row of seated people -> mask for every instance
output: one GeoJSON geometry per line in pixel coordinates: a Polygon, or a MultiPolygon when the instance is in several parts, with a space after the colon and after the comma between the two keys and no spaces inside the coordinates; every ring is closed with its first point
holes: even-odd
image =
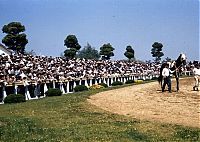
{"type": "Polygon", "coordinates": [[[131,62],[123,60],[118,61],[104,60],[98,60],[76,59],[68,59],[60,57],[55,57],[24,55],[0,55],[0,81],[5,81],[9,83],[17,82],[22,81],[25,77],[30,83],[30,81],[57,80],[57,81],[62,80],[67,80],[79,78],[97,78],[108,77],[113,75],[115,76],[131,74],[150,74],[155,73],[153,74],[159,73],[159,68],[160,64],[152,62],[141,62],[133,61],[131,62]]]}

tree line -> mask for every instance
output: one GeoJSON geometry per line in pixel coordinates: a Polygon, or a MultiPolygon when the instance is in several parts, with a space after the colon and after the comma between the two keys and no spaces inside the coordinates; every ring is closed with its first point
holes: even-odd
{"type": "MultiPolygon", "coordinates": [[[[67,49],[65,50],[63,54],[66,58],[70,59],[75,58],[96,59],[96,60],[100,59],[107,60],[114,56],[114,52],[115,48],[109,43],[106,43],[101,46],[99,52],[93,47],[88,43],[87,44],[82,50],[80,45],[76,36],[74,35],[68,35],[64,40],[64,45],[67,49]]],[[[2,43],[4,44],[10,49],[17,54],[22,53],[20,54],[25,54],[29,53],[25,50],[25,47],[28,42],[27,37],[25,33],[25,26],[23,25],[19,22],[12,22],[8,24],[3,26],[2,31],[7,35],[2,39],[2,43]]],[[[162,43],[156,42],[154,42],[151,51],[152,57],[154,57],[156,62],[159,62],[164,54],[162,51],[163,46],[162,43]]],[[[131,45],[127,45],[124,54],[124,56],[128,58],[128,60],[135,60],[135,52],[131,45]]]]}

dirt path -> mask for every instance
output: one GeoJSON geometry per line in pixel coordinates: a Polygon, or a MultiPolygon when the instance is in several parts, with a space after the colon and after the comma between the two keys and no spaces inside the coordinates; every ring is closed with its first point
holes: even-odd
{"type": "Polygon", "coordinates": [[[179,124],[187,126],[198,127],[200,128],[200,92],[194,91],[192,89],[194,82],[193,78],[189,78],[185,79],[180,79],[180,92],[175,92],[176,88],[175,87],[175,83],[176,82],[172,81],[172,93],[164,92],[163,94],[157,82],[150,83],[138,85],[134,85],[129,87],[108,91],[99,93],[90,97],[88,100],[91,104],[95,105],[107,111],[119,114],[130,116],[137,119],[154,121],[158,121],[166,123],[179,124]]]}

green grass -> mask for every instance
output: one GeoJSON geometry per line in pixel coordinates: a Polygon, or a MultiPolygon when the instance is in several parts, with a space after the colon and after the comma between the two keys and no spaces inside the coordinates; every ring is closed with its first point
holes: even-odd
{"type": "MultiPolygon", "coordinates": [[[[86,100],[89,96],[98,92],[98,91],[94,90],[92,91],[88,91],[60,96],[54,97],[49,97],[38,100],[26,101],[28,102],[17,104],[10,104],[0,105],[0,141],[7,142],[43,142],[45,141],[50,142],[71,141],[75,142],[102,141],[127,142],[138,141],[199,141],[200,129],[168,124],[156,123],[157,122],[142,121],[119,115],[109,113],[89,104],[86,100]]],[[[120,88],[118,87],[109,88],[100,90],[99,91],[111,89],[120,88]]]]}

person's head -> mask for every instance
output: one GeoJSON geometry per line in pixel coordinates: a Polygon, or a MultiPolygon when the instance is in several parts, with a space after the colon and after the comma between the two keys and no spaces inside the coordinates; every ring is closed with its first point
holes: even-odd
{"type": "Polygon", "coordinates": [[[199,69],[199,65],[197,64],[195,64],[194,67],[198,69],[199,69]]]}
{"type": "Polygon", "coordinates": [[[169,68],[169,64],[165,64],[165,68],[169,68]]]}

